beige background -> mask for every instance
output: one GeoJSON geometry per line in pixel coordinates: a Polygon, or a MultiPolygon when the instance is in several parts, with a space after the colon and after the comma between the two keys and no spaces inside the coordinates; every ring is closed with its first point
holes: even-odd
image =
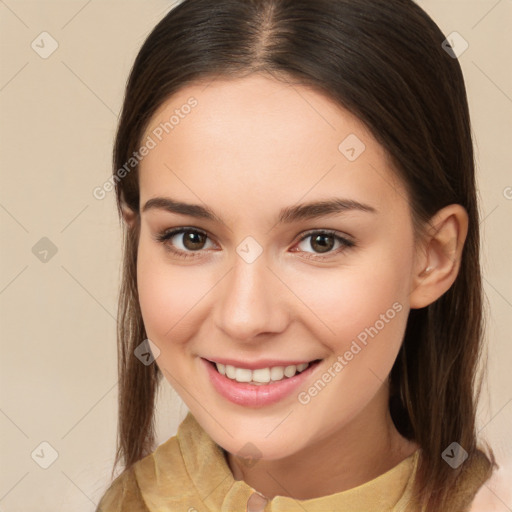
{"type": "MultiPolygon", "coordinates": [[[[124,0],[38,1],[0,0],[1,59],[0,84],[1,133],[1,165],[0,220],[2,243],[0,283],[1,328],[0,405],[0,511],[92,511],[109,482],[115,440],[117,387],[116,382],[115,321],[120,262],[120,231],[112,192],[103,200],[95,200],[91,191],[109,177],[112,143],[126,79],[135,55],[147,34],[172,5],[164,0],[124,0]],[[58,49],[45,59],[31,47],[32,41],[40,53],[51,49],[49,36],[39,36],[45,30],[58,42],[58,49]],[[58,252],[44,256],[44,246],[43,236],[51,240],[58,252]],[[59,456],[47,470],[38,465],[51,462],[52,448],[39,444],[46,440],[59,456]]],[[[512,1],[425,1],[420,2],[447,35],[456,30],[470,45],[460,58],[467,83],[478,159],[485,290],[488,300],[489,376],[480,413],[480,433],[493,444],[499,461],[510,466],[512,455],[512,385],[511,358],[512,276],[512,180],[510,151],[512,119],[511,39],[512,1]]],[[[174,434],[187,409],[166,384],[159,402],[159,443],[174,434]]],[[[500,511],[512,510],[512,497],[496,486],[500,511]]]]}

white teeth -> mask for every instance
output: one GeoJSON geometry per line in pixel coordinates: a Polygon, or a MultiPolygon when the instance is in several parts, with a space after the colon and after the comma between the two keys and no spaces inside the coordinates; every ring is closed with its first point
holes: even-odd
{"type": "Polygon", "coordinates": [[[287,366],[284,370],[284,375],[287,377],[291,377],[295,375],[297,369],[296,365],[290,365],[292,366],[287,366]]]}
{"type": "Polygon", "coordinates": [[[266,383],[283,380],[285,377],[290,378],[294,376],[297,372],[299,373],[305,370],[309,365],[309,363],[302,363],[298,365],[292,365],[284,367],[280,366],[253,370],[242,368],[237,368],[231,365],[224,365],[220,363],[215,363],[216,367],[220,374],[227,376],[230,379],[243,383],[250,383],[258,385],[266,384],[266,383]]]}
{"type": "Polygon", "coordinates": [[[284,367],[280,366],[276,367],[274,367],[270,369],[270,376],[272,381],[275,381],[282,380],[284,376],[284,367]]]}
{"type": "Polygon", "coordinates": [[[235,379],[235,367],[230,365],[226,365],[225,368],[226,376],[231,379],[235,379]]]}
{"type": "Polygon", "coordinates": [[[252,371],[252,380],[259,383],[266,383],[270,382],[270,369],[268,368],[264,368],[262,369],[257,369],[252,371]]]}
{"type": "Polygon", "coordinates": [[[235,380],[239,382],[250,382],[252,379],[252,371],[248,369],[246,369],[236,368],[235,373],[235,380]]]}

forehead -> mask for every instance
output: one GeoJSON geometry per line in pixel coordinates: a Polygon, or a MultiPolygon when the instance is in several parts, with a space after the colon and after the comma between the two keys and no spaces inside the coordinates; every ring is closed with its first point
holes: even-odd
{"type": "Polygon", "coordinates": [[[390,165],[386,153],[359,119],[324,95],[304,85],[288,84],[256,74],[240,79],[217,79],[184,87],[160,107],[149,122],[143,141],[151,137],[154,146],[140,163],[141,202],[167,191],[175,197],[178,190],[183,199],[210,199],[219,205],[230,197],[244,197],[249,204],[253,198],[265,199],[267,204],[290,204],[301,199],[317,199],[338,193],[363,202],[373,200],[376,207],[387,207],[406,195],[390,165]]]}

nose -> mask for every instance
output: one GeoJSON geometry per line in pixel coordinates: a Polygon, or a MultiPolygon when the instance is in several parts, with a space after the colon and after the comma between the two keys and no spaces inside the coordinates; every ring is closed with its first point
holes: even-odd
{"type": "Polygon", "coordinates": [[[286,304],[286,291],[285,287],[275,274],[276,270],[268,268],[269,263],[263,254],[250,264],[236,254],[233,267],[220,284],[216,301],[216,325],[228,338],[242,342],[251,342],[260,334],[273,334],[281,332],[285,329],[289,319],[289,311],[286,304]]]}

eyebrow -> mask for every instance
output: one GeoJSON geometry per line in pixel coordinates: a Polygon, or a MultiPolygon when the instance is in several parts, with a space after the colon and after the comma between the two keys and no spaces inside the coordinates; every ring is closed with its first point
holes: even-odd
{"type": "MultiPolygon", "coordinates": [[[[280,212],[278,218],[278,224],[291,223],[301,220],[313,219],[333,214],[343,213],[349,211],[359,211],[373,213],[378,213],[377,209],[369,205],[351,199],[333,198],[332,199],[310,202],[283,208],[280,212]]],[[[173,213],[185,215],[197,218],[209,220],[223,224],[223,220],[219,217],[208,207],[196,204],[191,204],[175,200],[168,197],[157,197],[148,200],[143,207],[142,212],[146,212],[153,209],[161,209],[173,213]]]]}

